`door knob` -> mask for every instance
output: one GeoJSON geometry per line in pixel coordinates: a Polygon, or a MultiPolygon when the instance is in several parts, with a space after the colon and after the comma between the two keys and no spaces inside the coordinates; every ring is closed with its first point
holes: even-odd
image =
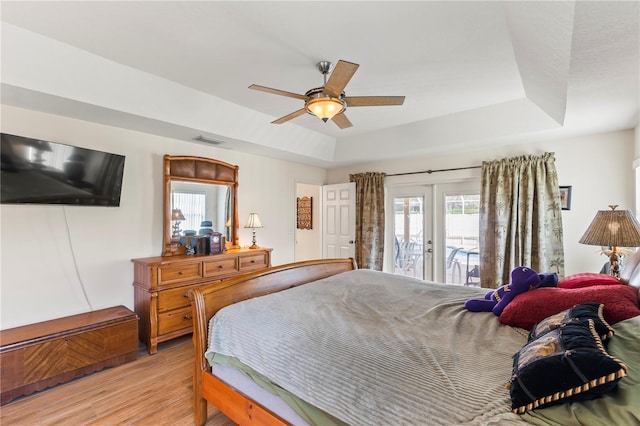
{"type": "Polygon", "coordinates": [[[354,244],[355,241],[353,240],[349,240],[349,244],[354,244]]]}

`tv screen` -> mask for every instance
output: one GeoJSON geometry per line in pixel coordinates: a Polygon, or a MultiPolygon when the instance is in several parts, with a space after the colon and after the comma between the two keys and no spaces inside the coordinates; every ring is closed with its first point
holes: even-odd
{"type": "Polygon", "coordinates": [[[78,205],[119,206],[121,193],[125,156],[67,145],[48,141],[1,133],[0,199],[1,204],[63,204],[78,205]]]}

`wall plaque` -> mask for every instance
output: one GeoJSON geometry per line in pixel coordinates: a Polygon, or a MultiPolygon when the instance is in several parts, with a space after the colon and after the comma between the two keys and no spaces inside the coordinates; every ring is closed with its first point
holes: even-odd
{"type": "Polygon", "coordinates": [[[312,229],[312,197],[297,197],[297,229],[312,229]]]}

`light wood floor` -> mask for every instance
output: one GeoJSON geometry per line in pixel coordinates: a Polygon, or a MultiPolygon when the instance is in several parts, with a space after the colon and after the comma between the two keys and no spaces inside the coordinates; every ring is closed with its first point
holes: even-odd
{"type": "MultiPolygon", "coordinates": [[[[158,353],[151,356],[147,354],[145,346],[140,348],[136,361],[95,373],[14,401],[0,408],[0,424],[4,426],[55,425],[155,425],[193,425],[192,390],[193,348],[190,336],[161,344],[158,353]]],[[[233,422],[209,405],[209,419],[206,426],[236,426],[233,422]]]]}

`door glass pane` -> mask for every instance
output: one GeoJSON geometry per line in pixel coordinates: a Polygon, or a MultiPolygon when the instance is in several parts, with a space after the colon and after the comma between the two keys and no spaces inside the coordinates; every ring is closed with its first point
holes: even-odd
{"type": "Polygon", "coordinates": [[[479,204],[480,198],[479,194],[457,195],[445,195],[445,220],[446,248],[445,259],[446,263],[445,282],[450,284],[479,286],[480,280],[478,243],[479,237],[479,204]]]}
{"type": "Polygon", "coordinates": [[[394,228],[395,232],[394,257],[394,273],[420,278],[424,279],[423,235],[424,217],[424,196],[394,197],[394,228]]]}

